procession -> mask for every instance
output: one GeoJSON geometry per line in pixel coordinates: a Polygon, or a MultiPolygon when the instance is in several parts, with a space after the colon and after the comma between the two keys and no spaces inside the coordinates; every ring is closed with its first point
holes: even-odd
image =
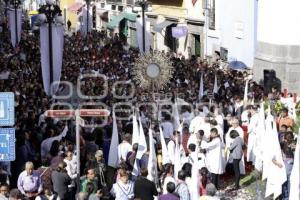
{"type": "MultiPolygon", "coordinates": [[[[108,28],[92,29],[89,25],[88,11],[80,30],[73,31],[69,20],[67,24],[62,23],[61,11],[58,3],[48,1],[38,9],[39,15],[34,23],[24,13],[18,17],[17,2],[13,8],[5,10],[8,17],[1,18],[0,47],[0,93],[10,96],[13,108],[6,108],[10,100],[0,98],[0,200],[7,200],[155,200],[215,200],[219,199],[248,200],[274,199],[279,200],[300,200],[300,134],[300,98],[294,89],[278,85],[272,78],[272,84],[258,82],[252,69],[241,65],[239,61],[226,62],[219,56],[212,60],[192,53],[188,55],[172,50],[160,50],[151,45],[145,22],[137,20],[137,47],[129,43],[128,35],[122,32],[113,32],[108,28]],[[13,131],[12,150],[6,150],[7,130],[13,131]],[[8,115],[12,115],[14,123],[1,123],[8,115]]],[[[176,34],[186,34],[178,29],[176,34]]]]}

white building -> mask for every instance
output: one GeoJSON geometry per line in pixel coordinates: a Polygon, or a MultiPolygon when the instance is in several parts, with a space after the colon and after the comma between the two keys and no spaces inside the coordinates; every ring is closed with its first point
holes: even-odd
{"type": "Polygon", "coordinates": [[[300,14],[299,10],[300,6],[300,0],[259,0],[258,27],[257,42],[257,49],[255,57],[254,77],[257,81],[261,81],[264,77],[264,81],[265,89],[279,84],[274,80],[281,80],[281,89],[285,88],[289,90],[289,92],[300,92],[300,86],[299,82],[300,72],[300,28],[299,24],[300,14]],[[273,73],[268,70],[274,70],[273,73]]]}
{"type": "Polygon", "coordinates": [[[257,19],[257,0],[208,0],[206,12],[206,19],[205,32],[207,32],[207,45],[205,48],[207,56],[214,58],[216,52],[220,54],[222,59],[230,62],[236,60],[241,61],[251,68],[253,67],[255,51],[257,19]]]}

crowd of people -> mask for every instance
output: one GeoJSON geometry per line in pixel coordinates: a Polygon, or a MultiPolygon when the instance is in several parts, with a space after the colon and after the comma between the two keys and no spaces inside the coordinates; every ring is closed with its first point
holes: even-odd
{"type": "MultiPolygon", "coordinates": [[[[192,184],[193,166],[197,165],[199,176],[198,180],[200,199],[217,199],[216,192],[228,185],[220,176],[232,172],[235,178],[232,188],[238,191],[241,174],[245,174],[245,165],[255,161],[252,151],[247,151],[248,135],[254,133],[257,120],[258,106],[250,105],[246,107],[243,101],[245,84],[248,73],[221,69],[217,63],[211,64],[194,56],[187,58],[166,52],[170,57],[174,70],[174,74],[167,87],[159,91],[160,96],[165,97],[169,95],[172,104],[178,98],[188,104],[179,108],[182,125],[182,133],[178,132],[172,113],[172,106],[165,106],[164,110],[171,111],[160,114],[160,119],[153,119],[153,110],[144,105],[138,108],[142,126],[149,147],[149,127],[153,129],[158,163],[158,181],[151,181],[146,178],[151,172],[147,170],[149,150],[138,160],[139,170],[138,176],[132,175],[139,145],[132,142],[133,123],[132,118],[133,113],[118,113],[119,117],[128,117],[128,119],[117,121],[118,133],[120,139],[118,149],[119,164],[117,170],[108,165],[109,148],[112,135],[113,121],[110,116],[104,127],[88,128],[81,127],[80,146],[80,163],[76,159],[77,152],[74,120],[58,120],[45,117],[44,112],[51,108],[52,104],[62,102],[47,96],[43,90],[38,33],[23,29],[22,38],[17,48],[12,48],[9,37],[9,31],[4,23],[2,24],[0,58],[1,74],[9,74],[6,78],[0,79],[0,92],[14,92],[15,100],[16,160],[11,162],[1,162],[0,170],[1,174],[0,199],[69,199],[83,199],[150,200],[157,196],[161,200],[188,200],[192,199],[194,189],[192,184]],[[176,138],[181,143],[181,169],[174,170],[176,138]],[[170,160],[166,164],[162,157],[162,139],[160,135],[160,126],[170,160]],[[201,74],[203,72],[204,96],[199,100],[199,85],[201,74]],[[215,74],[218,80],[218,92],[212,94],[215,74]],[[77,168],[80,164],[80,174],[77,174],[77,168]]],[[[131,73],[135,60],[139,55],[138,49],[129,46],[125,39],[116,35],[109,37],[104,29],[100,31],[93,31],[86,36],[76,33],[65,34],[65,41],[61,81],[67,81],[77,86],[78,77],[84,74],[92,73],[105,75],[106,80],[87,78],[81,80],[81,92],[88,96],[104,95],[105,90],[110,92],[101,100],[70,98],[66,101],[78,106],[83,102],[90,108],[94,108],[96,103],[102,102],[111,109],[117,102],[132,102],[133,106],[141,102],[153,102],[154,98],[151,92],[144,88],[124,86],[113,87],[115,81],[124,81],[135,84],[131,73]],[[129,96],[134,89],[134,96],[130,99],[119,99],[114,97],[112,91],[121,96],[129,96]],[[105,89],[104,80],[108,83],[105,89]]],[[[295,142],[292,128],[294,123],[285,110],[278,120],[280,131],[279,135],[287,171],[291,171],[295,142]]],[[[270,94],[264,93],[264,88],[251,80],[247,97],[256,102],[269,98],[273,100],[281,96],[277,89],[270,94]]],[[[283,187],[282,199],[288,199],[288,181],[283,187]]],[[[99,119],[85,119],[90,123],[103,122],[99,119]]],[[[62,85],[58,93],[65,89],[62,85]]],[[[278,167],[282,166],[274,160],[278,167]]]]}

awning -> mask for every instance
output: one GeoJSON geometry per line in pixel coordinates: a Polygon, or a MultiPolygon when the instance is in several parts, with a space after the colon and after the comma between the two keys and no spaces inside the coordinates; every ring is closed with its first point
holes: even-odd
{"type": "Polygon", "coordinates": [[[107,27],[108,29],[112,29],[112,30],[118,26],[120,22],[121,21],[125,18],[124,17],[123,13],[119,15],[112,18],[112,20],[108,22],[107,27]]]}
{"type": "Polygon", "coordinates": [[[105,11],[103,11],[102,9],[101,11],[97,11],[97,15],[103,20],[104,20],[108,22],[108,11],[103,10],[105,11]]]}
{"type": "Polygon", "coordinates": [[[124,18],[128,20],[133,21],[135,22],[136,20],[137,14],[133,13],[122,13],[124,14],[124,18]]]}
{"type": "Polygon", "coordinates": [[[172,24],[176,23],[176,22],[165,20],[167,21],[164,21],[160,23],[155,25],[153,29],[154,29],[155,32],[157,32],[161,33],[162,30],[167,27],[171,25],[172,24]]]}
{"type": "Polygon", "coordinates": [[[120,15],[113,17],[111,21],[109,23],[108,21],[107,27],[108,29],[112,29],[116,28],[123,19],[126,19],[132,21],[136,21],[136,17],[137,15],[133,13],[121,13],[120,15]]]}
{"type": "Polygon", "coordinates": [[[83,4],[79,2],[77,2],[75,3],[70,6],[69,6],[67,10],[71,12],[76,12],[83,7],[83,4]]]}

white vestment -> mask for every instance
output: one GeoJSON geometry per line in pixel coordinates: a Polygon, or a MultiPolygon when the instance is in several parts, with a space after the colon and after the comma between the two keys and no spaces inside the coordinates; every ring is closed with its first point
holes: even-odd
{"type": "Polygon", "coordinates": [[[254,151],[256,140],[256,136],[257,128],[259,117],[258,113],[256,113],[251,117],[249,126],[248,127],[248,133],[249,133],[248,137],[247,154],[247,161],[250,162],[255,163],[255,149],[254,151]]]}

